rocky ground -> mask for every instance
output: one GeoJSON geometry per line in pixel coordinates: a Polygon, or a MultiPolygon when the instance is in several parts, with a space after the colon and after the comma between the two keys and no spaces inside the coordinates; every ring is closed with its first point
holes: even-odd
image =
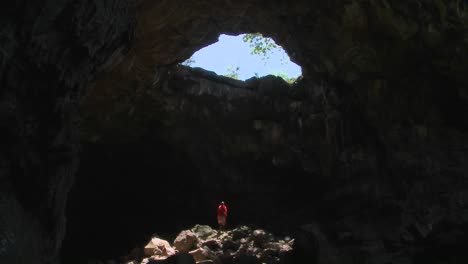
{"type": "Polygon", "coordinates": [[[111,264],[123,263],[130,264],[179,263],[177,264],[202,263],[206,264],[211,263],[219,264],[234,263],[263,263],[267,264],[288,263],[294,244],[294,239],[290,237],[279,237],[262,229],[253,229],[247,226],[240,226],[231,230],[227,230],[221,231],[212,229],[209,225],[195,225],[192,229],[181,231],[172,243],[154,235],[144,248],[134,248],[131,253],[117,261],[110,261],[102,263],[111,264]]]}

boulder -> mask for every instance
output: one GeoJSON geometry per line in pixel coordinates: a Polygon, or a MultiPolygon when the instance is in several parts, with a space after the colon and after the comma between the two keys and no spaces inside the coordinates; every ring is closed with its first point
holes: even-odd
{"type": "Polygon", "coordinates": [[[174,248],[172,248],[168,241],[159,238],[153,237],[144,248],[144,255],[147,256],[155,256],[155,258],[159,259],[163,259],[175,254],[176,252],[174,248]]]}
{"type": "Polygon", "coordinates": [[[259,229],[255,230],[254,230],[252,234],[252,238],[256,245],[257,244],[261,244],[267,242],[268,238],[268,237],[267,233],[263,230],[259,229]]]}
{"type": "Polygon", "coordinates": [[[222,247],[224,251],[228,250],[232,250],[237,251],[239,248],[240,243],[237,241],[235,241],[227,239],[222,241],[222,247]]]}
{"type": "Polygon", "coordinates": [[[196,234],[199,239],[206,240],[212,238],[216,238],[217,236],[217,232],[207,225],[195,225],[191,230],[192,232],[196,234]]]}
{"type": "MultiPolygon", "coordinates": [[[[201,247],[205,247],[205,246],[211,249],[212,250],[217,250],[221,248],[222,248],[221,241],[216,239],[210,239],[205,241],[204,240],[201,244],[201,247]]],[[[231,240],[227,240],[225,241],[229,241],[231,240]]]]}
{"type": "Polygon", "coordinates": [[[196,245],[198,241],[197,237],[192,231],[188,230],[184,230],[178,235],[174,241],[173,246],[174,244],[174,248],[180,252],[188,252],[193,249],[196,245]]]}
{"type": "Polygon", "coordinates": [[[191,251],[188,253],[192,256],[197,263],[201,261],[207,260],[211,259],[211,253],[208,248],[201,248],[201,247],[191,251]]]}
{"type": "Polygon", "coordinates": [[[239,226],[241,227],[235,228],[232,232],[232,239],[235,240],[239,240],[239,239],[247,237],[251,233],[251,229],[249,227],[245,226],[239,226]]]}

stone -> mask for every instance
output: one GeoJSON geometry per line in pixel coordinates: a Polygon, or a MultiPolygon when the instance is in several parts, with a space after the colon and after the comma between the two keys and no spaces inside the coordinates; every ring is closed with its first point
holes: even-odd
{"type": "Polygon", "coordinates": [[[232,229],[232,239],[235,240],[239,240],[239,239],[247,237],[251,232],[251,230],[246,226],[241,226],[237,228],[236,227],[233,231],[232,229]]]}
{"type": "MultiPolygon", "coordinates": [[[[222,248],[220,247],[224,247],[223,246],[220,241],[221,240],[215,239],[211,239],[204,241],[201,243],[201,247],[205,247],[205,246],[212,250],[216,250],[222,248]]],[[[227,240],[229,240],[228,238],[227,240]]]]}
{"type": "Polygon", "coordinates": [[[210,259],[210,255],[209,251],[205,248],[197,248],[197,249],[190,251],[189,254],[193,256],[194,260],[197,262],[201,261],[208,260],[210,259]]]}
{"type": "Polygon", "coordinates": [[[211,264],[216,263],[212,260],[204,260],[197,262],[197,264],[211,264]]]}
{"type": "Polygon", "coordinates": [[[253,241],[258,244],[261,244],[267,241],[268,240],[268,236],[266,232],[264,230],[258,229],[253,231],[252,236],[253,241]]]}
{"type": "Polygon", "coordinates": [[[153,237],[144,248],[144,255],[147,256],[152,256],[155,258],[159,259],[163,259],[167,258],[167,257],[175,254],[176,252],[174,248],[172,248],[168,241],[155,237],[153,237]]]}
{"type": "Polygon", "coordinates": [[[195,225],[191,230],[197,237],[203,240],[206,240],[210,238],[215,238],[217,235],[216,231],[213,230],[210,226],[206,225],[195,225]]]}
{"type": "Polygon", "coordinates": [[[231,241],[231,239],[227,239],[222,241],[222,246],[223,250],[231,250],[235,251],[238,250],[240,243],[237,241],[233,241],[234,239],[234,237],[231,241]]]}
{"type": "Polygon", "coordinates": [[[184,230],[176,237],[173,244],[175,249],[179,251],[180,252],[188,252],[193,249],[196,245],[198,241],[197,237],[192,231],[188,230],[184,230]]]}

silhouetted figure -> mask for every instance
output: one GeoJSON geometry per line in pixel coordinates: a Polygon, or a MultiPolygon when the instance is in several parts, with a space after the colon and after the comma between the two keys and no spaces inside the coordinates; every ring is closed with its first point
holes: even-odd
{"type": "Polygon", "coordinates": [[[223,200],[218,207],[217,212],[217,219],[219,227],[220,230],[224,230],[226,223],[227,214],[228,210],[226,205],[225,204],[223,200]]]}

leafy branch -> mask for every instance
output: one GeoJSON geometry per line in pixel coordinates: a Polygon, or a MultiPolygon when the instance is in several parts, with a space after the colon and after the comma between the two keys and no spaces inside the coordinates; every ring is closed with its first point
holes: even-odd
{"type": "Polygon", "coordinates": [[[223,75],[223,76],[238,80],[239,80],[239,72],[240,68],[237,66],[231,65],[226,69],[227,73],[223,75]]]}

